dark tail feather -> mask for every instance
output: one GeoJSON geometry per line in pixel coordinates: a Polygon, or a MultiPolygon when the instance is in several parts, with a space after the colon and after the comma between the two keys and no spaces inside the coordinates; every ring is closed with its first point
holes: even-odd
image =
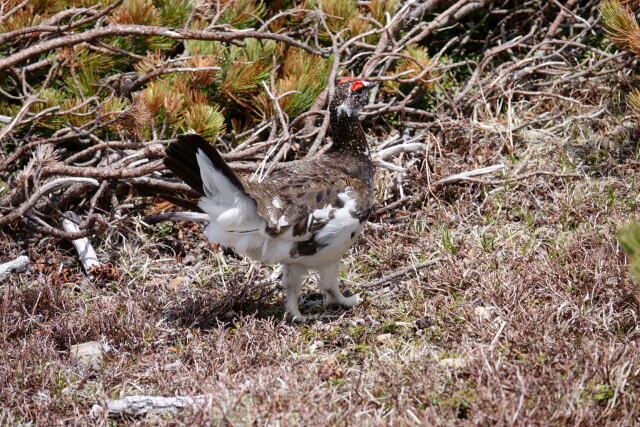
{"type": "Polygon", "coordinates": [[[205,155],[210,159],[214,167],[224,174],[233,184],[244,193],[245,191],[244,185],[241,179],[228,165],[216,149],[200,136],[195,134],[185,134],[177,136],[177,141],[169,144],[165,151],[166,155],[164,162],[165,166],[172,171],[187,184],[202,195],[205,194],[196,155],[198,150],[202,150],[205,155]]]}

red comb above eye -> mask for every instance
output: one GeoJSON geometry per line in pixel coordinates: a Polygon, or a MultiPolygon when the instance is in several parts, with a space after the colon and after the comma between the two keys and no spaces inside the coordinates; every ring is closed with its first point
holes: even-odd
{"type": "Polygon", "coordinates": [[[351,77],[347,77],[340,79],[338,82],[338,84],[341,84],[345,82],[357,80],[355,78],[351,77]]]}
{"type": "Polygon", "coordinates": [[[364,83],[361,81],[358,80],[354,81],[351,87],[351,90],[352,92],[357,90],[363,87],[364,87],[364,83]]]}

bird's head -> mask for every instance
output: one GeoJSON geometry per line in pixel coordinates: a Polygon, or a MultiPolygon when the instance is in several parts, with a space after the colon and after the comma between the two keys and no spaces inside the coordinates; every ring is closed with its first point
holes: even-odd
{"type": "Polygon", "coordinates": [[[355,118],[364,105],[366,104],[369,90],[373,87],[373,84],[353,78],[342,78],[337,83],[332,101],[329,109],[336,114],[338,119],[345,117],[355,118]]]}

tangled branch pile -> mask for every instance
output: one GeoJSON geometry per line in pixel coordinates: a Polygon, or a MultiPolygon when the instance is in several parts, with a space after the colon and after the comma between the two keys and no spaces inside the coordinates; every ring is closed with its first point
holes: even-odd
{"type": "MultiPolygon", "coordinates": [[[[591,107],[577,119],[602,115],[598,99],[591,99],[588,78],[617,72],[634,60],[629,54],[610,51],[598,21],[597,1],[566,2],[466,0],[382,1],[325,0],[321,1],[193,0],[40,0],[8,0],[0,10],[0,180],[0,227],[24,226],[62,238],[75,238],[99,233],[132,211],[131,194],[190,195],[188,187],[170,178],[162,165],[163,148],[179,133],[192,130],[214,141],[234,168],[262,176],[290,162],[322,154],[329,119],[324,107],[337,77],[352,75],[379,82],[364,113],[378,163],[394,174],[401,174],[419,151],[444,141],[465,145],[487,138],[502,141],[495,149],[512,153],[514,132],[495,117],[513,108],[528,108],[521,99],[563,100],[591,107]],[[82,217],[79,232],[66,232],[58,227],[69,209],[82,217]]],[[[549,104],[529,113],[532,120],[515,128],[567,126],[553,121],[562,115],[549,104]]],[[[403,200],[403,188],[381,196],[381,203],[403,200]]]]}

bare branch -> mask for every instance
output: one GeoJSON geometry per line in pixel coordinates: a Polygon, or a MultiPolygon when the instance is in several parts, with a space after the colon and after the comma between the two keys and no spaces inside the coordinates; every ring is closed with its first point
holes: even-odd
{"type": "Polygon", "coordinates": [[[276,40],[305,50],[318,55],[323,55],[323,53],[287,36],[278,34],[254,31],[214,32],[180,29],[170,29],[163,27],[136,25],[113,25],[95,29],[79,33],[55,38],[35,45],[20,51],[0,60],[0,70],[6,69],[34,56],[62,47],[67,47],[101,38],[112,36],[160,36],[180,40],[204,40],[228,42],[250,38],[276,40]]]}

